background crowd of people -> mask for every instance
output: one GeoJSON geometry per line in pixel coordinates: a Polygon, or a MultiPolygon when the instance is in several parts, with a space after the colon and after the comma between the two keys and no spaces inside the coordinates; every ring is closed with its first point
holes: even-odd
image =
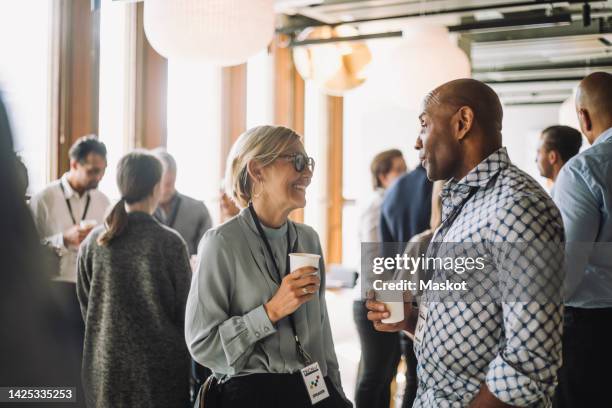
{"type": "MultiPolygon", "coordinates": [[[[27,175],[13,150],[10,128],[4,108],[0,105],[2,212],[2,246],[7,267],[0,290],[5,307],[0,310],[3,355],[1,383],[75,385],[79,405],[93,407],[186,407],[205,397],[207,406],[234,407],[300,407],[314,404],[302,368],[309,367],[322,378],[312,387],[324,387],[328,396],[314,406],[327,407],[352,406],[342,388],[325,296],[325,264],[317,230],[289,219],[290,212],[304,207],[315,164],[296,131],[280,126],[258,126],[247,131],[235,142],[227,160],[222,206],[226,221],[215,227],[205,204],[175,190],[180,164],[164,149],[130,152],[119,161],[116,179],[121,198],[113,204],[97,187],[107,168],[107,147],[93,135],[82,137],[70,149],[70,170],[25,201],[27,175]],[[319,255],[317,265],[291,269],[289,253],[319,255]],[[208,379],[204,393],[199,386],[208,379]]],[[[513,163],[502,143],[502,106],[495,92],[480,81],[465,79],[448,82],[426,95],[420,117],[421,131],[414,141],[422,164],[409,171],[400,150],[379,152],[371,163],[373,195],[360,216],[360,242],[403,243],[400,251],[415,255],[438,250],[443,243],[485,243],[490,250],[488,277],[496,287],[513,284],[504,272],[518,264],[530,265],[519,272],[534,282],[542,278],[558,298],[544,303],[534,296],[523,301],[465,302],[432,302],[429,294],[405,303],[405,319],[398,323],[383,323],[390,311],[368,288],[368,275],[363,270],[355,289],[353,313],[361,347],[361,362],[354,400],[357,407],[389,407],[391,387],[402,354],[407,368],[402,407],[507,407],[511,406],[566,407],[603,406],[607,364],[612,362],[608,346],[612,316],[612,253],[604,244],[612,240],[612,75],[594,72],[580,83],[575,102],[581,130],[555,125],[544,129],[535,156],[540,173],[551,181],[550,193],[513,163]],[[547,256],[546,251],[525,251],[514,258],[494,244],[514,243],[566,245],[565,260],[547,256]],[[582,151],[582,132],[591,146],[582,151]]],[[[445,271],[436,270],[429,279],[446,280],[445,271]]]]}

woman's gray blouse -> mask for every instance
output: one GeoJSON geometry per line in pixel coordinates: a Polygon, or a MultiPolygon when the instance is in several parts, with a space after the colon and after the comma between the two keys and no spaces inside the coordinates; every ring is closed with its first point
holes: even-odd
{"type": "MultiPolygon", "coordinates": [[[[304,367],[298,356],[289,319],[284,317],[273,326],[263,306],[278,290],[281,280],[271,262],[248,209],[243,209],[240,214],[218,227],[208,231],[199,245],[197,266],[192,281],[186,309],[185,329],[187,344],[195,360],[212,370],[216,376],[225,379],[234,376],[256,373],[292,373],[304,367]]],[[[293,314],[300,341],[313,360],[318,362],[324,376],[328,375],[341,395],[343,395],[325,300],[325,278],[323,257],[319,266],[321,280],[319,295],[298,308],[293,314]]],[[[297,252],[321,254],[321,247],[317,233],[309,226],[288,221],[279,229],[264,228],[280,270],[284,275],[286,260],[286,230],[288,227],[292,249],[297,238],[297,252]]]]}

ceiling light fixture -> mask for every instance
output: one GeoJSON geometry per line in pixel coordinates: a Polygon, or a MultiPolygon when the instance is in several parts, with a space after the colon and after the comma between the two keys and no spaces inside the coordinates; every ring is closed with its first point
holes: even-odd
{"type": "Polygon", "coordinates": [[[228,66],[240,64],[266,47],[272,39],[274,32],[274,0],[144,0],[144,27],[147,38],[154,49],[166,58],[207,62],[222,66],[228,66]]]}

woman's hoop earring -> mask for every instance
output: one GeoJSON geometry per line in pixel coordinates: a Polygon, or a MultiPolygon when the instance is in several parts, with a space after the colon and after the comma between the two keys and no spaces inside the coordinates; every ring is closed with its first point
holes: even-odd
{"type": "Polygon", "coordinates": [[[262,181],[260,178],[259,183],[261,187],[261,191],[258,193],[257,194],[253,192],[252,197],[253,198],[259,198],[263,192],[264,189],[263,180],[262,181]]]}

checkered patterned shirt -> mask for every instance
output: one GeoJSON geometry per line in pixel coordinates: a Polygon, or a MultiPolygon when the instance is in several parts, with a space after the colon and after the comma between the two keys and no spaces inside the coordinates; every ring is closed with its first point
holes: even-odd
{"type": "MultiPolygon", "coordinates": [[[[474,399],[483,382],[500,401],[516,406],[549,407],[556,384],[556,374],[561,364],[562,304],[560,300],[563,275],[560,257],[540,244],[551,243],[563,247],[563,228],[560,213],[550,198],[533,179],[510,162],[505,147],[493,153],[459,181],[450,180],[441,192],[443,206],[442,215],[443,223],[437,231],[428,250],[428,256],[432,256],[432,249],[445,243],[476,243],[486,250],[486,269],[481,274],[466,272],[461,277],[480,286],[482,296],[476,301],[432,301],[432,291],[425,291],[423,299],[429,306],[422,342],[414,347],[417,356],[419,387],[414,407],[465,407],[474,399]],[[559,297],[559,301],[542,301],[536,298],[538,291],[545,288],[552,289],[559,297]],[[500,250],[503,243],[523,243],[529,250],[517,252],[500,250]],[[499,293],[520,292],[522,298],[495,297],[490,289],[499,289],[499,293]]],[[[434,270],[433,281],[452,278],[449,272],[434,270]]]]}

